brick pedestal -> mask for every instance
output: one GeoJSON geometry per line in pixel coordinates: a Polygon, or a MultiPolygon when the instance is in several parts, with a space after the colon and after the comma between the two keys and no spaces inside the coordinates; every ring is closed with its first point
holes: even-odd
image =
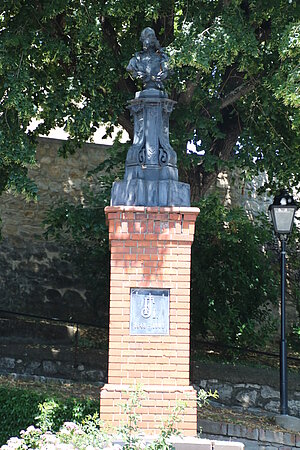
{"type": "Polygon", "coordinates": [[[189,372],[190,368],[190,279],[191,247],[194,235],[195,221],[199,212],[199,208],[167,207],[147,207],[113,206],[105,209],[109,225],[109,236],[111,248],[111,276],[109,342],[108,383],[102,388],[100,398],[100,417],[107,423],[117,426],[126,419],[120,404],[127,401],[136,384],[141,384],[146,396],[139,411],[141,415],[141,428],[148,434],[157,433],[163,417],[167,416],[179,400],[187,401],[187,407],[183,414],[183,422],[177,427],[186,435],[197,435],[197,425],[196,391],[190,386],[189,372]],[[130,335],[130,288],[147,289],[170,289],[169,321],[169,335],[130,335]]]}

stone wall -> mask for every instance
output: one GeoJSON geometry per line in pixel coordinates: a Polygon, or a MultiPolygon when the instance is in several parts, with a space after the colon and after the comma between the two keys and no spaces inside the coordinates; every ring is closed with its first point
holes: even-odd
{"type": "MultiPolygon", "coordinates": [[[[192,375],[192,379],[195,384],[206,390],[217,390],[219,395],[219,402],[225,406],[238,407],[244,410],[249,410],[258,409],[273,414],[279,414],[280,395],[279,369],[244,366],[234,366],[227,364],[196,362],[192,366],[193,370],[192,375]]],[[[289,372],[288,379],[288,397],[289,413],[294,416],[300,417],[300,380],[298,372],[289,372]]]]}
{"type": "Polygon", "coordinates": [[[73,201],[83,201],[82,187],[87,171],[94,168],[104,159],[106,146],[100,145],[86,144],[83,149],[66,159],[59,157],[57,152],[62,142],[54,139],[40,138],[37,150],[37,165],[28,172],[38,186],[39,201],[36,203],[32,201],[27,202],[22,198],[5,192],[0,198],[0,216],[2,220],[2,230],[3,240],[0,244],[0,309],[6,309],[40,315],[92,322],[102,317],[107,307],[107,299],[99,299],[99,293],[94,292],[81,276],[74,276],[75,270],[71,262],[63,259],[62,254],[63,247],[51,242],[45,241],[43,234],[44,230],[42,224],[47,210],[51,209],[54,203],[63,198],[73,201]]]}
{"type": "MultiPolygon", "coordinates": [[[[13,343],[7,341],[0,343],[0,374],[10,375],[15,374],[14,376],[24,378],[48,377],[55,379],[103,383],[107,382],[107,351],[102,349],[92,349],[84,347],[80,347],[76,350],[75,344],[71,345],[56,343],[55,346],[30,344],[24,345],[24,342],[13,343]]],[[[258,413],[263,412],[272,416],[278,415],[280,409],[279,374],[279,369],[257,368],[191,361],[192,375],[191,380],[195,387],[213,391],[217,390],[219,395],[218,404],[241,411],[258,413]]],[[[288,386],[289,390],[288,395],[289,414],[296,417],[300,418],[300,381],[298,373],[289,373],[288,386]]]]}

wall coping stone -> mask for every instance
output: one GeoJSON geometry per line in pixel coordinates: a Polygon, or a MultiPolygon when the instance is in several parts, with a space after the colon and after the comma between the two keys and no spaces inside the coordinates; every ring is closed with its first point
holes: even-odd
{"type": "Polygon", "coordinates": [[[260,428],[251,428],[236,424],[220,422],[199,418],[198,421],[198,425],[202,431],[203,434],[211,436],[222,437],[229,439],[235,438],[244,439],[257,442],[263,445],[283,446],[286,448],[300,448],[300,433],[294,433],[278,430],[271,430],[260,428]]]}

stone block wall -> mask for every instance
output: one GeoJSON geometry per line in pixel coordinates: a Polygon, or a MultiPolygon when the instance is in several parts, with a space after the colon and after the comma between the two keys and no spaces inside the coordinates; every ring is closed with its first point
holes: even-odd
{"type": "Polygon", "coordinates": [[[66,159],[58,156],[58,150],[63,141],[40,137],[37,150],[37,166],[30,169],[29,174],[38,186],[39,202],[31,201],[27,202],[21,197],[6,193],[0,197],[0,216],[2,220],[2,233],[3,239],[0,243],[0,309],[6,309],[51,317],[58,317],[64,319],[84,320],[86,322],[95,321],[95,309],[99,314],[99,318],[103,312],[98,293],[92,291],[83,278],[74,275],[75,270],[71,262],[63,259],[62,254],[63,247],[51,242],[46,242],[43,236],[44,229],[42,224],[47,210],[51,209],[53,204],[62,198],[72,201],[83,201],[83,193],[82,188],[87,171],[93,169],[104,159],[106,146],[101,145],[87,144],[79,151],[66,159]]]}
{"type": "Polygon", "coordinates": [[[209,439],[220,439],[229,440],[233,443],[237,441],[243,443],[247,450],[277,450],[275,449],[288,450],[300,448],[300,437],[299,433],[294,433],[275,430],[267,430],[263,428],[253,428],[242,426],[238,424],[225,423],[202,419],[200,419],[199,422],[200,429],[202,430],[202,436],[209,439]]]}
{"type": "MultiPolygon", "coordinates": [[[[258,409],[274,415],[278,414],[280,409],[280,394],[279,369],[260,367],[236,366],[224,364],[216,363],[195,362],[192,367],[193,370],[192,379],[195,384],[201,388],[208,390],[217,390],[219,395],[219,403],[229,407],[235,407],[249,411],[258,409]]],[[[298,372],[290,372],[288,376],[288,402],[290,415],[300,417],[300,380],[298,372]]]]}

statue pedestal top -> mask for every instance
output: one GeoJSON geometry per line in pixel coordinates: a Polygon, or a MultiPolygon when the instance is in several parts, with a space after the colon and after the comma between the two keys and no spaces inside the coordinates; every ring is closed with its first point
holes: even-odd
{"type": "Polygon", "coordinates": [[[151,88],[149,88],[135,93],[135,97],[136,99],[147,98],[168,98],[167,94],[163,91],[157,89],[151,88]]]}

